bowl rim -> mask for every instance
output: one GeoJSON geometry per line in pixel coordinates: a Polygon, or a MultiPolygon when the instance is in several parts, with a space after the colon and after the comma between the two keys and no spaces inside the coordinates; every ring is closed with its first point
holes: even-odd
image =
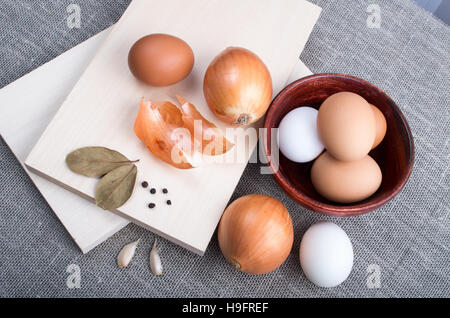
{"type": "Polygon", "coordinates": [[[274,110],[274,105],[278,105],[285,96],[289,94],[292,90],[305,83],[314,79],[332,77],[350,79],[359,82],[376,90],[383,95],[399,116],[406,131],[410,152],[407,164],[407,171],[401,177],[399,182],[392,191],[382,195],[377,201],[348,205],[335,205],[331,203],[322,202],[312,198],[300,191],[290,182],[288,177],[281,173],[280,169],[276,169],[271,159],[271,145],[266,137],[264,141],[264,148],[267,162],[273,171],[272,175],[281,188],[292,198],[301,205],[308,209],[321,214],[335,216],[350,216],[363,214],[374,210],[385,204],[400,192],[408,180],[413,168],[415,153],[413,138],[409,125],[404,115],[398,106],[385,92],[375,85],[365,80],[355,76],[341,73],[319,73],[303,77],[296,80],[285,86],[275,97],[270,104],[264,120],[264,126],[265,130],[278,127],[269,127],[269,122],[272,118],[271,114],[274,110]]]}

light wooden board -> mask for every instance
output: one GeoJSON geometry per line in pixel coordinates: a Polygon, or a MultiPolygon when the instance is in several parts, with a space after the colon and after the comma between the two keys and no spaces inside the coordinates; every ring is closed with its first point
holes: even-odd
{"type": "MultiPolygon", "coordinates": [[[[58,109],[64,99],[70,91],[89,62],[109,32],[111,27],[96,35],[0,90],[0,133],[21,164],[26,157],[58,109]],[[24,90],[28,94],[23,94],[24,90]],[[27,129],[23,129],[26,125],[27,129]]],[[[86,253],[124,227],[130,221],[117,215],[106,212],[80,197],[35,174],[27,172],[38,189],[82,252],[86,253]]],[[[299,59],[290,77],[289,82],[311,74],[307,67],[299,59]]]]}
{"type": "MultiPolygon", "coordinates": [[[[109,33],[111,29],[107,29],[75,47],[0,90],[0,133],[21,164],[23,162],[75,84],[101,44],[109,33]]],[[[30,172],[30,177],[43,196],[83,253],[87,252],[105,240],[128,224],[128,220],[117,215],[104,210],[39,176],[30,172]]]]}
{"type": "MultiPolygon", "coordinates": [[[[97,180],[73,174],[66,166],[64,160],[66,154],[76,148],[89,145],[101,145],[120,151],[130,158],[139,158],[137,182],[148,179],[155,188],[168,187],[170,195],[152,195],[138,186],[129,201],[115,212],[156,233],[199,254],[203,254],[216,227],[222,213],[246,165],[246,160],[232,164],[209,164],[192,170],[178,170],[156,159],[134,135],[133,125],[141,95],[158,100],[172,99],[175,94],[180,94],[195,104],[207,118],[224,128],[212,115],[204,101],[201,87],[204,73],[208,64],[218,52],[229,46],[244,46],[257,53],[267,65],[271,73],[275,94],[284,86],[320,12],[320,8],[302,0],[267,0],[255,2],[250,0],[230,0],[226,1],[194,0],[187,2],[182,0],[160,1],[135,0],[131,4],[53,119],[26,160],[26,165],[35,172],[87,198],[92,198],[97,180]],[[196,59],[194,69],[188,78],[180,83],[166,88],[152,88],[139,83],[130,74],[127,64],[127,53],[133,42],[144,35],[157,32],[173,34],[187,41],[193,49],[196,59]],[[150,211],[147,207],[148,202],[155,202],[158,206],[150,211]],[[174,203],[170,206],[165,205],[164,201],[170,198],[174,203]]],[[[249,156],[255,144],[250,145],[249,156]]]]}

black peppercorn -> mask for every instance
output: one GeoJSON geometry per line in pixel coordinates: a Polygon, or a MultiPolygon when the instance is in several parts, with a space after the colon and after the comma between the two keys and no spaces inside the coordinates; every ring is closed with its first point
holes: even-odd
{"type": "Polygon", "coordinates": [[[165,195],[166,194],[168,193],[168,190],[165,188],[163,188],[162,191],[165,195]]]}
{"type": "Polygon", "coordinates": [[[167,205],[171,205],[171,200],[168,200],[166,201],[167,205]]]}
{"type": "Polygon", "coordinates": [[[147,188],[148,184],[148,182],[144,181],[145,182],[141,182],[143,183],[141,184],[143,188],[147,188]]]}
{"type": "Polygon", "coordinates": [[[156,193],[156,189],[154,188],[153,187],[150,191],[151,194],[155,194],[156,193]]]}
{"type": "Polygon", "coordinates": [[[151,209],[153,209],[156,205],[153,203],[151,203],[147,206],[151,209]]]}

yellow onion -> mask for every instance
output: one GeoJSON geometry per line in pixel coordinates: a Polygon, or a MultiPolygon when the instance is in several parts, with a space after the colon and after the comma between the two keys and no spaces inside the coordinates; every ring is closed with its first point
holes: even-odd
{"type": "Polygon", "coordinates": [[[293,227],[292,220],[287,210],[280,201],[272,197],[260,194],[251,194],[242,197],[236,200],[228,206],[223,215],[219,224],[218,233],[218,239],[221,250],[228,261],[236,268],[242,271],[253,274],[264,274],[272,271],[279,267],[285,260],[289,254],[291,250],[293,242],[293,227]]]}
{"type": "Polygon", "coordinates": [[[230,47],[219,54],[209,65],[204,78],[203,90],[206,101],[212,112],[221,120],[226,123],[234,125],[246,125],[254,122],[264,115],[271,102],[272,94],[272,82],[270,74],[267,68],[260,58],[255,54],[247,49],[236,47],[230,47]]]}

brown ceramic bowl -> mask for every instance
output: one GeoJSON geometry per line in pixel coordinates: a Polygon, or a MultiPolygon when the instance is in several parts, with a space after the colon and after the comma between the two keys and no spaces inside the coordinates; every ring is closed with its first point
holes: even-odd
{"type": "Polygon", "coordinates": [[[353,76],[341,74],[317,74],[302,78],[290,84],[279,93],[272,102],[267,112],[264,125],[267,133],[265,144],[265,150],[276,180],[285,192],[307,209],[323,214],[335,216],[349,216],[362,214],[378,208],[394,197],[404,186],[412,170],[414,158],[414,148],[412,135],[406,119],[396,104],[381,90],[369,82],[353,76]],[[342,91],[349,91],[360,95],[381,110],[387,120],[387,131],[382,143],[369,153],[379,165],[382,171],[383,178],[380,188],[371,197],[353,204],[340,204],[329,201],[315,191],[310,178],[310,170],[313,162],[305,163],[295,163],[286,158],[279,151],[279,170],[275,161],[271,159],[273,151],[278,151],[278,147],[273,150],[270,141],[272,132],[270,128],[278,128],[280,121],[289,111],[300,106],[310,106],[318,109],[322,102],[329,96],[342,91]]]}

